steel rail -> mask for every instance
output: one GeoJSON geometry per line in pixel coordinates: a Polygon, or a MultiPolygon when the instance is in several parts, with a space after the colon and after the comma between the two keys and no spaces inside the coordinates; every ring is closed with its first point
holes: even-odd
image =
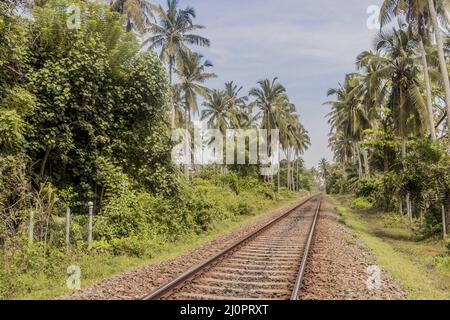
{"type": "Polygon", "coordinates": [[[290,299],[291,301],[298,300],[298,296],[302,285],[303,278],[305,270],[313,240],[316,229],[319,214],[321,209],[322,199],[319,199],[319,202],[315,214],[313,222],[310,229],[308,238],[299,270],[294,288],[290,299]]]}
{"type": "Polygon", "coordinates": [[[192,278],[200,272],[210,266],[214,263],[246,242],[265,231],[297,210],[318,196],[313,196],[307,198],[295,207],[286,211],[286,212],[266,224],[257,230],[244,237],[225,249],[206,260],[183,273],[175,279],[156,290],[142,297],[140,300],[155,300],[160,299],[170,294],[175,289],[192,278]]]}

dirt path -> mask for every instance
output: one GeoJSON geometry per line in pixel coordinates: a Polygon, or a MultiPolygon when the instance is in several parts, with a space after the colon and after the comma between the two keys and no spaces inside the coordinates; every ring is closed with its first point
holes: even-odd
{"type": "Polygon", "coordinates": [[[309,262],[307,266],[301,298],[307,300],[374,300],[378,299],[385,300],[392,300],[405,299],[405,295],[401,289],[391,278],[388,272],[382,269],[379,279],[376,275],[377,269],[375,259],[361,240],[353,235],[350,229],[339,222],[340,218],[335,212],[331,202],[324,201],[322,206],[321,215],[318,223],[317,230],[309,262]],[[367,283],[369,279],[373,279],[372,285],[370,290],[367,283]]]}

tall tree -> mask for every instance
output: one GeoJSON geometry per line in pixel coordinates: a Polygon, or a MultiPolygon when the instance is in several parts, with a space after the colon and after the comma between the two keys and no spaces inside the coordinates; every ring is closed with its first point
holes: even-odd
{"type": "MultiPolygon", "coordinates": [[[[179,0],[167,0],[167,10],[160,5],[156,6],[152,6],[154,12],[158,19],[158,23],[150,23],[149,30],[151,34],[143,43],[143,46],[149,46],[150,50],[161,48],[160,58],[168,63],[169,67],[169,82],[173,85],[173,70],[176,63],[186,57],[190,49],[187,45],[192,45],[205,46],[209,47],[210,42],[207,38],[191,33],[204,28],[204,26],[196,24],[192,21],[196,18],[195,8],[187,7],[184,9],[178,9],[179,0]]],[[[175,116],[175,112],[172,107],[172,126],[174,126],[175,116]]]]}
{"type": "Polygon", "coordinates": [[[187,124],[191,118],[191,112],[196,113],[199,111],[198,104],[198,95],[206,99],[208,98],[209,90],[204,84],[209,79],[217,77],[216,73],[209,72],[206,70],[214,65],[208,60],[203,61],[203,56],[197,53],[187,52],[184,61],[179,61],[178,66],[175,70],[179,78],[179,83],[175,85],[181,92],[183,92],[185,104],[185,119],[187,124]]]}
{"type": "MultiPolygon", "coordinates": [[[[258,82],[259,87],[251,89],[249,95],[255,98],[255,103],[262,113],[262,121],[261,128],[267,130],[268,141],[271,142],[271,129],[280,129],[276,120],[275,113],[277,108],[282,108],[289,100],[284,86],[278,82],[278,78],[274,78],[272,81],[268,79],[262,80],[258,82]]],[[[280,190],[280,183],[278,182],[277,187],[278,193],[280,190]]],[[[281,180],[279,178],[280,170],[278,170],[278,181],[281,180]]],[[[271,155],[272,150],[270,150],[271,155]]]]}
{"type": "Polygon", "coordinates": [[[219,129],[223,136],[226,134],[226,130],[231,127],[231,123],[233,120],[234,116],[230,108],[230,99],[225,91],[214,89],[209,95],[207,100],[203,104],[204,109],[201,115],[201,120],[207,120],[207,124],[209,128],[214,129],[219,129]]]}
{"type": "Polygon", "coordinates": [[[429,18],[430,12],[427,3],[422,0],[385,0],[382,7],[380,17],[381,24],[382,28],[387,22],[390,22],[393,16],[401,17],[405,17],[410,29],[417,37],[423,70],[426,94],[427,100],[426,99],[430,134],[433,141],[437,139],[436,134],[432,98],[431,82],[427,57],[427,53],[425,47],[425,43],[430,33],[429,31],[431,22],[429,18]]]}

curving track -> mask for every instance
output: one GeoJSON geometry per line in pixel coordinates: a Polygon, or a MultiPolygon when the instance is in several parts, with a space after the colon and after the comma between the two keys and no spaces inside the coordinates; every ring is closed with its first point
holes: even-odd
{"type": "Polygon", "coordinates": [[[145,296],[142,300],[168,299],[173,300],[217,300],[261,299],[296,300],[301,286],[303,274],[307,261],[321,204],[320,195],[306,200],[299,205],[223,251],[189,270],[161,288],[145,296]]]}

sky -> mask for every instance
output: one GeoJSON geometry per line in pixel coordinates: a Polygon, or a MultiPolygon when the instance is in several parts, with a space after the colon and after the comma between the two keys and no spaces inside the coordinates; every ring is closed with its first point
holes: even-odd
{"type": "MultiPolygon", "coordinates": [[[[343,80],[346,73],[355,72],[355,58],[361,52],[372,48],[373,39],[377,31],[368,27],[367,22],[373,16],[370,6],[380,6],[383,0],[187,0],[180,0],[180,7],[192,6],[196,9],[197,15],[196,23],[206,26],[199,34],[211,39],[211,48],[193,48],[214,63],[214,72],[218,74],[218,78],[208,81],[207,86],[213,88],[222,88],[224,83],[232,80],[237,84],[244,87],[245,94],[256,85],[257,81],[267,78],[278,77],[280,82],[285,86],[292,101],[296,106],[302,122],[308,131],[311,138],[312,145],[304,156],[307,167],[316,166],[322,157],[331,161],[333,157],[328,147],[328,136],[330,129],[326,117],[330,109],[322,104],[329,99],[326,95],[327,89],[336,87],[343,80]]],[[[165,0],[152,1],[165,6],[165,0]]]]}

